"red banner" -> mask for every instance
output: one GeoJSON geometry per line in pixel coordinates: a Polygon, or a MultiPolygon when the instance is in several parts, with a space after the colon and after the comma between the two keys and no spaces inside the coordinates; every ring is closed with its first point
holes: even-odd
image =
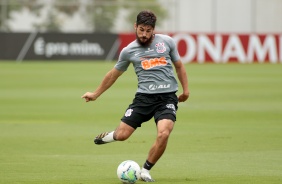
{"type": "MultiPolygon", "coordinates": [[[[178,33],[169,34],[175,41],[177,45],[181,58],[184,63],[188,63],[192,62],[203,63],[207,62],[220,63],[236,62],[243,63],[267,63],[265,62],[274,63],[282,63],[282,35],[276,34],[200,34],[178,33]]],[[[120,34],[120,38],[121,42],[120,46],[120,50],[129,43],[135,39],[135,34],[120,34]]]]}

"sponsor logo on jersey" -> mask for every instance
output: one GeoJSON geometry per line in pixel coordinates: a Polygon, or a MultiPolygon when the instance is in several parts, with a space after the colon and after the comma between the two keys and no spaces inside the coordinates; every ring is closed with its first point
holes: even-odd
{"type": "Polygon", "coordinates": [[[163,42],[161,43],[157,43],[155,46],[158,48],[155,50],[159,53],[164,53],[166,50],[166,48],[163,42]]]}
{"type": "Polygon", "coordinates": [[[143,52],[137,52],[139,53],[135,53],[134,56],[136,56],[142,53],[143,52]]]}
{"type": "Polygon", "coordinates": [[[141,62],[142,67],[145,71],[146,70],[153,68],[157,66],[163,66],[167,65],[167,61],[166,61],[165,57],[160,57],[162,58],[157,58],[149,59],[149,60],[147,59],[141,62]]]}
{"type": "Polygon", "coordinates": [[[147,52],[146,50],[145,53],[152,52],[154,51],[154,49],[148,48],[147,52]]]}
{"type": "Polygon", "coordinates": [[[153,84],[149,85],[149,90],[153,90],[152,91],[159,89],[165,89],[170,88],[171,85],[169,84],[164,84],[158,85],[153,84]]]}

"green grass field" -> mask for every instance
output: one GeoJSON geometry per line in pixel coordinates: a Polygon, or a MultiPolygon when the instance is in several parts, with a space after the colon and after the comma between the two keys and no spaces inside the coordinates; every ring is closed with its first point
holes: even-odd
{"type": "MultiPolygon", "coordinates": [[[[155,124],[152,120],[146,123],[127,141],[98,146],[93,143],[93,138],[99,133],[114,129],[118,124],[122,115],[133,98],[137,87],[135,75],[132,69],[127,72],[115,83],[113,87],[101,96],[96,102],[86,103],[80,98],[84,92],[93,90],[100,82],[107,71],[113,67],[115,63],[107,62],[45,62],[16,62],[0,62],[0,184],[11,184],[120,184],[116,174],[116,169],[120,162],[131,158],[142,165],[146,158],[148,151],[156,136],[155,124]]],[[[187,102],[179,104],[178,117],[175,128],[170,138],[168,147],[164,155],[151,172],[157,183],[166,184],[243,184],[282,184],[282,65],[260,64],[187,64],[191,96],[187,102]]]]}

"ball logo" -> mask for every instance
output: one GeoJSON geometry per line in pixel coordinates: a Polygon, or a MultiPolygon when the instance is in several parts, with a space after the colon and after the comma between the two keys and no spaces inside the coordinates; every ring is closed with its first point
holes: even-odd
{"type": "Polygon", "coordinates": [[[164,53],[166,50],[166,46],[165,48],[164,43],[157,43],[155,46],[157,47],[156,51],[159,53],[164,53]]]}

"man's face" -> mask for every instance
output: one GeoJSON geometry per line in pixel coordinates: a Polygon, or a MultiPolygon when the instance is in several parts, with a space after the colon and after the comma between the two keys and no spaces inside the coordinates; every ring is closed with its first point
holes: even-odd
{"type": "Polygon", "coordinates": [[[146,46],[150,44],[153,38],[153,36],[154,28],[152,26],[148,25],[146,25],[142,24],[137,26],[135,23],[135,27],[134,25],[136,32],[136,38],[139,44],[143,45],[141,46],[146,46]]]}

